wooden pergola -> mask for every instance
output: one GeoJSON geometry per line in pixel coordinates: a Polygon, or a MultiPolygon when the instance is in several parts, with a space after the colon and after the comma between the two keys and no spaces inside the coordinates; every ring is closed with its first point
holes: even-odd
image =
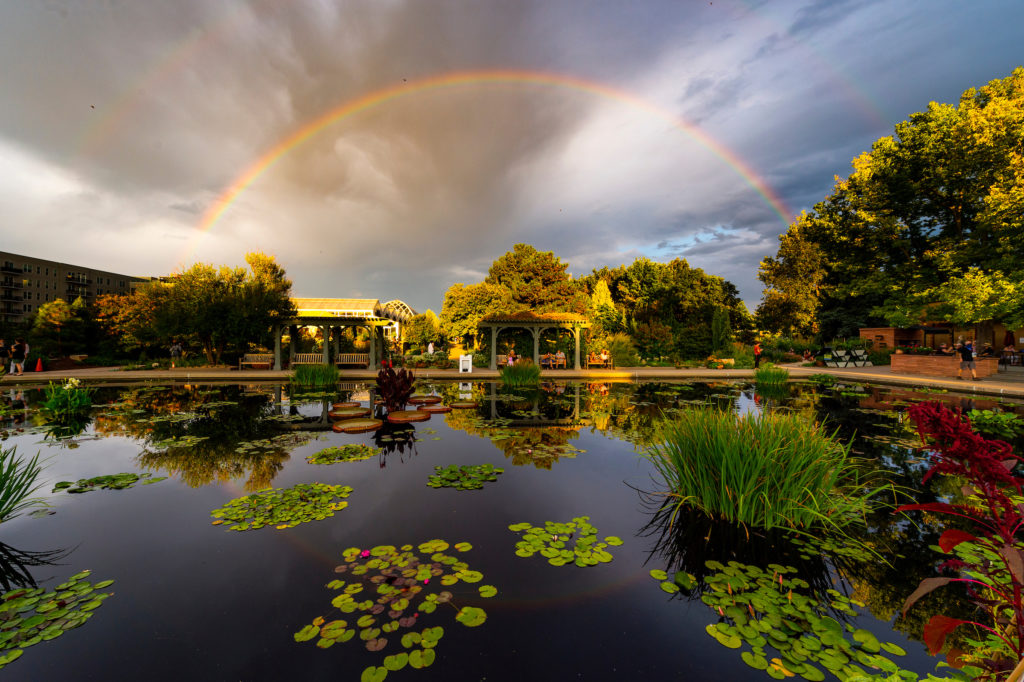
{"type": "Polygon", "coordinates": [[[566,329],[573,335],[575,344],[574,367],[577,370],[581,369],[580,360],[580,331],[591,326],[590,322],[584,316],[572,313],[537,313],[529,311],[515,313],[490,315],[481,319],[477,327],[491,330],[491,352],[490,369],[497,370],[497,338],[501,331],[511,328],[520,328],[529,330],[533,337],[533,362],[539,366],[540,362],[539,345],[541,333],[547,329],[566,329]]]}
{"type": "Polygon", "coordinates": [[[321,329],[323,341],[323,364],[330,364],[330,342],[333,330],[338,330],[334,337],[334,355],[338,354],[339,335],[344,327],[366,327],[370,333],[369,369],[377,370],[378,348],[384,349],[384,329],[406,322],[416,312],[399,301],[391,301],[382,305],[379,300],[374,299],[292,298],[297,313],[296,317],[274,327],[274,369],[281,369],[281,337],[285,328],[293,328],[292,341],[289,345],[290,359],[294,359],[295,352],[294,333],[298,327],[312,326],[321,329]]]}

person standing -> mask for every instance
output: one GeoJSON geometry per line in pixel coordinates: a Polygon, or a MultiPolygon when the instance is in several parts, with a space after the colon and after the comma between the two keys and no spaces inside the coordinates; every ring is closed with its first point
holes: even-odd
{"type": "Polygon", "coordinates": [[[759,367],[762,351],[761,346],[759,341],[756,341],[754,345],[753,351],[754,355],[754,367],[755,369],[759,367]]]}
{"type": "Polygon", "coordinates": [[[957,379],[963,379],[962,372],[965,368],[969,368],[972,376],[972,380],[977,381],[976,370],[976,363],[974,358],[973,345],[970,339],[958,345],[957,350],[960,356],[960,362],[957,379]]]}
{"type": "Polygon", "coordinates": [[[16,338],[11,354],[11,365],[10,374],[20,376],[23,374],[23,370],[26,352],[26,345],[22,338],[16,338]]]}
{"type": "Polygon", "coordinates": [[[170,348],[171,364],[172,369],[176,368],[176,363],[180,361],[183,349],[180,341],[174,340],[170,348]]]}

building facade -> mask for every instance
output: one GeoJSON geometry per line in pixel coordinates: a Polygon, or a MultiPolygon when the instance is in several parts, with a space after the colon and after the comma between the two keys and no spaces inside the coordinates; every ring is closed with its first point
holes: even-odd
{"type": "Polygon", "coordinates": [[[60,298],[70,303],[80,297],[87,303],[94,303],[98,297],[107,294],[126,294],[131,292],[134,284],[149,279],[32,257],[0,251],[0,323],[15,323],[32,319],[40,305],[60,298]]]}

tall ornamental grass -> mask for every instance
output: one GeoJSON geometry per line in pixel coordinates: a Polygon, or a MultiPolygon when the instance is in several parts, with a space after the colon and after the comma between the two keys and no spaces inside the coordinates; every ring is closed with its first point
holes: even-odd
{"type": "Polygon", "coordinates": [[[291,379],[295,385],[305,387],[328,387],[335,386],[339,380],[339,372],[336,366],[327,364],[315,364],[311,365],[298,365],[293,371],[291,379]]]}
{"type": "Polygon", "coordinates": [[[769,362],[755,369],[755,383],[761,386],[780,386],[786,384],[789,378],[789,373],[788,369],[777,367],[769,362]]]}
{"type": "Polygon", "coordinates": [[[808,423],[796,415],[770,413],[737,415],[729,411],[709,409],[689,409],[678,413],[662,427],[660,442],[649,447],[644,454],[654,465],[661,478],[667,495],[677,501],[677,507],[685,505],[701,510],[710,517],[765,529],[781,528],[805,531],[816,525],[838,529],[862,518],[870,498],[881,488],[868,491],[858,475],[858,462],[848,457],[849,448],[818,424],[808,423]]]}
{"type": "Polygon", "coordinates": [[[500,378],[504,386],[511,389],[527,387],[536,387],[540,384],[541,368],[527,359],[518,360],[515,365],[503,367],[499,373],[500,378]]]}
{"type": "Polygon", "coordinates": [[[43,499],[30,497],[43,485],[37,481],[42,470],[38,453],[27,462],[16,455],[16,445],[9,448],[0,448],[0,523],[16,517],[27,508],[44,504],[43,499]]]}

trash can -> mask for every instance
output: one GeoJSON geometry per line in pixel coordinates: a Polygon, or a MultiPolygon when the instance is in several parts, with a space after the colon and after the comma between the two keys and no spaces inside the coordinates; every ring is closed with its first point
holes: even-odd
{"type": "Polygon", "coordinates": [[[459,362],[459,373],[472,373],[472,354],[464,354],[460,355],[459,362]]]}

